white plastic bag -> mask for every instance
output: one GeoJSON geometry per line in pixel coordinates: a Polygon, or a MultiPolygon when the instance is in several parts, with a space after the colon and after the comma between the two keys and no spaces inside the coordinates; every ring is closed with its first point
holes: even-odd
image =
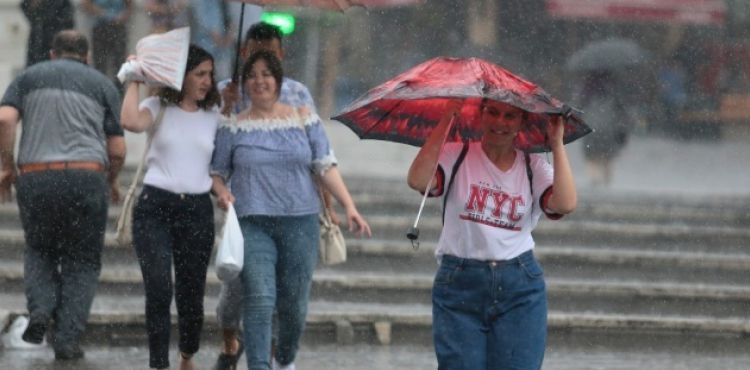
{"type": "Polygon", "coordinates": [[[186,67],[190,40],[190,27],[183,27],[166,33],[149,35],[139,40],[136,46],[136,59],[125,62],[118,73],[117,77],[121,82],[132,81],[140,81],[152,86],[166,86],[177,90],[181,90],[186,67]]]}
{"type": "Polygon", "coordinates": [[[215,260],[215,267],[216,273],[219,279],[226,282],[233,280],[238,276],[243,267],[244,255],[244,241],[237,216],[232,204],[229,204],[225,219],[225,221],[215,260]]]}

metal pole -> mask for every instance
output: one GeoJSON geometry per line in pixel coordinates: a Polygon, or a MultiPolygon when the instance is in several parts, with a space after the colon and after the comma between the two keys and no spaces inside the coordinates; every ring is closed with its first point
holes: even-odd
{"type": "Polygon", "coordinates": [[[242,1],[240,13],[240,17],[238,29],[238,35],[236,45],[236,51],[234,69],[232,76],[232,81],[236,83],[239,81],[239,76],[238,72],[239,68],[239,62],[241,50],[242,40],[243,22],[244,24],[245,6],[246,4],[242,1]]]}

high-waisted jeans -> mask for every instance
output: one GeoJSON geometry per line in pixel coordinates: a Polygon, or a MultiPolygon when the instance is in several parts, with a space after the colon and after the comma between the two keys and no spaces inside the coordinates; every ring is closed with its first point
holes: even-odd
{"type": "Polygon", "coordinates": [[[505,261],[482,261],[443,255],[434,281],[433,292],[433,335],[439,369],[454,370],[475,370],[479,369],[498,370],[537,370],[541,368],[545,349],[547,328],[547,301],[542,269],[534,257],[532,251],[528,251],[513,259],[505,261]]]}
{"type": "Polygon", "coordinates": [[[245,244],[244,265],[241,277],[243,289],[243,326],[247,365],[249,370],[270,370],[273,313],[275,307],[278,317],[278,336],[275,349],[275,357],[278,363],[286,365],[294,361],[305,323],[313,271],[317,261],[319,238],[319,222],[317,214],[298,216],[248,216],[239,218],[245,244]]]}
{"type": "Polygon", "coordinates": [[[152,186],[145,186],[135,206],[133,216],[133,242],[143,275],[146,298],[146,323],[149,341],[150,359],[150,368],[169,368],[169,350],[171,319],[170,308],[173,294],[172,265],[174,260],[174,294],[178,315],[179,337],[179,350],[187,354],[198,352],[204,313],[203,302],[207,270],[214,241],[214,220],[212,203],[209,194],[176,194],[152,186]]]}

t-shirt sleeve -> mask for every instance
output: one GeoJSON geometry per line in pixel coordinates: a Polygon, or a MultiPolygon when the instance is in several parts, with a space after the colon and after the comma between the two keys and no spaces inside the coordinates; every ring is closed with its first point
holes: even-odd
{"type": "Polygon", "coordinates": [[[445,143],[439,158],[435,186],[430,192],[429,196],[434,197],[442,196],[448,183],[453,174],[451,173],[460,153],[463,148],[464,144],[459,142],[445,143]]]}
{"type": "Polygon", "coordinates": [[[537,154],[531,154],[530,158],[533,175],[533,182],[534,200],[536,204],[539,204],[541,209],[548,218],[555,220],[561,218],[563,215],[551,212],[547,206],[548,201],[554,190],[553,188],[554,172],[552,165],[545,159],[543,155],[537,154]]]}
{"type": "Polygon", "coordinates": [[[105,109],[104,124],[103,128],[106,136],[123,136],[124,132],[120,122],[121,104],[119,93],[111,82],[108,81],[104,88],[104,103],[105,109]]]}
{"type": "Polygon", "coordinates": [[[152,120],[155,120],[158,114],[160,107],[160,102],[158,97],[148,97],[142,101],[139,105],[139,111],[147,110],[151,113],[152,120]]]}
{"type": "Polygon", "coordinates": [[[232,158],[234,134],[229,123],[224,122],[220,125],[216,133],[214,151],[212,157],[210,168],[210,174],[219,176],[227,182],[232,173],[232,158]]]}
{"type": "Polygon", "coordinates": [[[311,170],[316,174],[322,176],[329,169],[333,166],[337,165],[337,161],[320,119],[316,114],[310,114],[306,119],[304,124],[312,153],[312,166],[311,170]]]}

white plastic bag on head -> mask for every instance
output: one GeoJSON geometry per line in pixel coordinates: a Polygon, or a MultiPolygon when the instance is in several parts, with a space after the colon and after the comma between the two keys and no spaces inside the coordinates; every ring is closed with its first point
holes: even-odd
{"type": "Polygon", "coordinates": [[[184,27],[166,33],[149,35],[139,40],[136,46],[136,59],[125,62],[118,73],[117,77],[121,82],[132,81],[139,81],[144,82],[151,86],[166,86],[179,91],[181,89],[185,72],[190,41],[190,27],[184,27]]]}
{"type": "Polygon", "coordinates": [[[215,260],[215,267],[216,273],[219,279],[226,282],[233,280],[238,276],[243,267],[244,257],[244,240],[237,216],[232,204],[229,204],[225,219],[223,230],[221,234],[221,239],[218,244],[218,248],[215,260]]]}

